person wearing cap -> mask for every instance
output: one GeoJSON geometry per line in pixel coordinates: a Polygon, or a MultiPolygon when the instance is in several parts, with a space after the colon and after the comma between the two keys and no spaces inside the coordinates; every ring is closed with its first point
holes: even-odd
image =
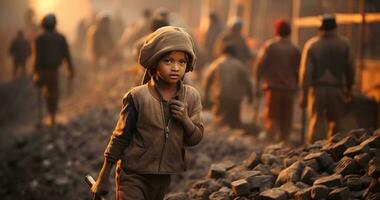
{"type": "MultiPolygon", "coordinates": [[[[256,72],[258,90],[262,89],[265,94],[265,98],[264,125],[268,138],[282,141],[287,140],[292,128],[293,110],[294,98],[297,88],[300,57],[300,50],[290,41],[289,37],[291,30],[289,23],[284,20],[277,20],[275,24],[275,37],[266,41],[261,48],[255,61],[254,67],[256,72]]],[[[260,95],[260,91],[256,91],[256,95],[260,95]]]]}
{"type": "Polygon", "coordinates": [[[211,63],[209,70],[206,75],[205,82],[205,100],[206,104],[212,103],[212,110],[214,114],[214,122],[221,124],[226,124],[232,128],[241,128],[242,126],[240,118],[241,104],[244,97],[247,96],[249,103],[252,103],[252,99],[253,99],[251,82],[249,72],[242,62],[235,57],[236,53],[233,45],[226,44],[224,47],[222,55],[211,63]]]}
{"type": "Polygon", "coordinates": [[[307,137],[307,142],[311,143],[317,140],[329,138],[334,134],[341,130],[341,124],[340,120],[344,113],[345,104],[351,99],[351,92],[355,77],[353,53],[348,40],[337,33],[337,24],[334,16],[330,15],[325,15],[322,19],[322,24],[320,27],[320,35],[308,40],[302,53],[300,75],[300,85],[303,92],[301,102],[301,106],[306,108],[307,106],[309,122],[307,137]]]}
{"type": "Polygon", "coordinates": [[[143,85],[135,87],[128,91],[123,98],[123,107],[120,113],[119,119],[104,153],[104,164],[92,189],[95,196],[103,195],[107,192],[109,185],[108,180],[111,169],[117,162],[116,177],[116,196],[117,200],[148,199],[162,199],[167,191],[170,183],[170,175],[184,171],[186,167],[186,146],[193,146],[199,143],[203,136],[203,123],[201,117],[202,108],[200,95],[196,89],[182,82],[185,73],[193,70],[196,60],[193,38],[180,27],[165,26],[150,34],[146,39],[139,55],[139,62],[146,70],[143,85]]]}
{"type": "Polygon", "coordinates": [[[47,109],[49,116],[49,125],[54,125],[56,114],[58,108],[59,88],[59,68],[64,60],[65,60],[68,71],[70,82],[74,76],[74,71],[69,49],[65,36],[56,31],[56,18],[54,14],[48,14],[43,19],[41,25],[44,30],[35,40],[35,48],[33,76],[33,80],[36,86],[42,89],[43,95],[45,97],[47,109]]]}
{"type": "Polygon", "coordinates": [[[237,17],[235,18],[229,22],[227,30],[223,32],[218,35],[213,48],[214,57],[218,57],[222,54],[222,50],[226,44],[233,44],[233,48],[235,49],[236,54],[236,58],[238,59],[246,65],[247,65],[247,68],[253,56],[245,40],[245,38],[241,33],[243,25],[242,19],[237,17]]]}

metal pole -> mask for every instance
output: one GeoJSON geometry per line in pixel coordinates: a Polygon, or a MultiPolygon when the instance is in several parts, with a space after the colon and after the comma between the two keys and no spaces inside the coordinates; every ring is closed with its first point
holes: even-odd
{"type": "Polygon", "coordinates": [[[296,23],[297,20],[300,16],[300,0],[292,0],[292,21],[291,23],[292,27],[291,38],[292,42],[296,45],[298,45],[299,41],[299,27],[296,23]]]}
{"type": "Polygon", "coordinates": [[[363,74],[365,66],[364,67],[365,48],[365,44],[366,26],[366,2],[365,0],[361,0],[360,2],[361,14],[362,18],[360,35],[359,52],[359,75],[358,79],[359,86],[359,90],[362,90],[363,84],[363,74]]]}

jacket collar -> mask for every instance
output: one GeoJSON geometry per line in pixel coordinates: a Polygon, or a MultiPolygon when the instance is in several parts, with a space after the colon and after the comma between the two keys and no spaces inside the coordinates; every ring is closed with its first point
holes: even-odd
{"type": "MultiPolygon", "coordinates": [[[[157,76],[153,76],[147,84],[149,88],[150,88],[156,92],[159,96],[159,100],[161,101],[165,101],[164,100],[160,91],[158,87],[158,83],[156,77],[157,76]]],[[[177,83],[177,90],[175,94],[172,99],[184,100],[183,99],[184,95],[184,85],[182,80],[179,80],[177,83]]]]}

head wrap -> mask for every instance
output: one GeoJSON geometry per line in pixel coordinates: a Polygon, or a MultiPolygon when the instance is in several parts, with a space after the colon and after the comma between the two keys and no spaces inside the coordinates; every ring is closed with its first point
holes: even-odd
{"type": "Polygon", "coordinates": [[[143,67],[147,69],[144,76],[143,84],[147,82],[150,78],[147,70],[156,68],[159,60],[166,54],[172,51],[182,51],[187,54],[189,59],[186,68],[186,72],[192,71],[194,67],[196,62],[195,47],[194,42],[191,36],[182,28],[171,26],[166,26],[156,30],[156,31],[147,36],[142,47],[140,51],[139,58],[139,62],[143,67]]]}

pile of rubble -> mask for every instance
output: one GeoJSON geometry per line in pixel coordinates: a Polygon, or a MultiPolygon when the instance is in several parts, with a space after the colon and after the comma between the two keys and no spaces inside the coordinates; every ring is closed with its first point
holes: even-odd
{"type": "Polygon", "coordinates": [[[219,200],[240,199],[270,199],[275,200],[300,199],[343,199],[380,199],[380,130],[374,131],[359,129],[343,134],[337,134],[328,141],[322,140],[300,148],[293,148],[278,144],[269,146],[259,153],[253,152],[242,164],[237,164],[231,161],[225,161],[216,164],[212,164],[206,177],[191,184],[189,188],[184,192],[169,194],[167,200],[203,199],[219,200]]]}

